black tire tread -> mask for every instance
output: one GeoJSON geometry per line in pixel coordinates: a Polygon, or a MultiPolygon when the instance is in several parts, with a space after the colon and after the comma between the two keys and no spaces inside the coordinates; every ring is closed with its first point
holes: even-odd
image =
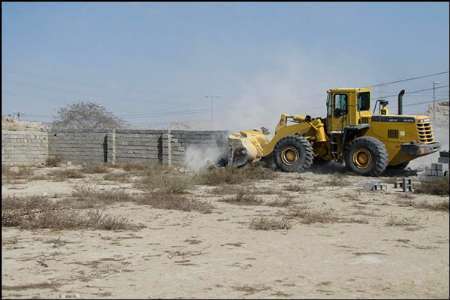
{"type": "Polygon", "coordinates": [[[301,136],[288,136],[281,139],[276,145],[273,152],[275,159],[276,164],[282,171],[289,172],[300,172],[311,167],[314,159],[313,148],[309,141],[305,137],[301,136]],[[303,160],[300,164],[288,168],[283,165],[280,161],[279,154],[284,146],[288,145],[293,145],[303,150],[304,153],[303,160]]]}
{"type": "Polygon", "coordinates": [[[355,139],[345,147],[345,163],[348,168],[357,173],[361,175],[368,176],[379,176],[384,172],[387,167],[388,163],[388,156],[386,148],[384,144],[376,138],[368,136],[362,136],[355,139]],[[350,155],[352,149],[356,144],[367,147],[368,149],[373,150],[373,152],[375,163],[373,167],[370,171],[364,173],[356,171],[350,167],[352,163],[350,155]]]}

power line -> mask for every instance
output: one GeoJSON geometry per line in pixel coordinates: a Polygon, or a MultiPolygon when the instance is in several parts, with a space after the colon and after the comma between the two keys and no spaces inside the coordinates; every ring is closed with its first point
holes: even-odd
{"type": "MultiPolygon", "coordinates": [[[[416,90],[410,92],[406,92],[405,95],[413,94],[425,91],[430,91],[434,89],[432,88],[428,88],[424,89],[416,90]]],[[[395,97],[399,95],[397,94],[393,94],[389,95],[382,95],[378,97],[380,98],[384,98],[395,97]]],[[[449,87],[449,85],[442,85],[444,86],[440,86],[433,88],[436,89],[436,90],[442,88],[449,87]]]]}
{"type": "MultiPolygon", "coordinates": [[[[411,106],[425,104],[433,103],[433,100],[429,101],[428,101],[416,103],[404,104],[404,106],[411,106]]],[[[436,101],[447,101],[450,99],[446,98],[443,98],[439,99],[434,100],[436,101]]]]}
{"type": "Polygon", "coordinates": [[[428,74],[412,77],[389,82],[385,82],[369,85],[367,86],[372,87],[376,87],[380,86],[389,85],[402,82],[414,80],[431,77],[446,74],[450,72],[448,71],[443,71],[445,72],[441,72],[428,74]]]}

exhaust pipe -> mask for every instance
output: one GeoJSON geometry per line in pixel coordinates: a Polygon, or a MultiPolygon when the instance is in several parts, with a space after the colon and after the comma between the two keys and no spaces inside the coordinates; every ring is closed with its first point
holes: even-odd
{"type": "Polygon", "coordinates": [[[398,95],[398,115],[402,115],[403,111],[403,97],[405,93],[405,91],[403,88],[398,95]]]}

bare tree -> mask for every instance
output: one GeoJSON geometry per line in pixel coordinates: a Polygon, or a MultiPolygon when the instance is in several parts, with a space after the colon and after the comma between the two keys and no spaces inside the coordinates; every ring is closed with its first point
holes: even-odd
{"type": "Polygon", "coordinates": [[[56,117],[52,124],[52,128],[57,129],[105,129],[122,128],[126,125],[125,121],[108,111],[102,106],[92,102],[78,102],[59,109],[56,117]]]}

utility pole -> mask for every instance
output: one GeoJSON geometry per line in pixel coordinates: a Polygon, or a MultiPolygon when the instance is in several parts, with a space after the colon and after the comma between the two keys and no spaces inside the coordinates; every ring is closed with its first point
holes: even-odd
{"type": "Polygon", "coordinates": [[[205,96],[205,98],[210,100],[210,115],[211,129],[214,130],[214,98],[220,98],[220,96],[205,96]]]}
{"type": "Polygon", "coordinates": [[[433,109],[433,113],[432,118],[433,122],[435,122],[435,117],[436,103],[436,99],[435,94],[436,84],[439,84],[439,82],[433,81],[433,106],[432,104],[433,109]]]}

